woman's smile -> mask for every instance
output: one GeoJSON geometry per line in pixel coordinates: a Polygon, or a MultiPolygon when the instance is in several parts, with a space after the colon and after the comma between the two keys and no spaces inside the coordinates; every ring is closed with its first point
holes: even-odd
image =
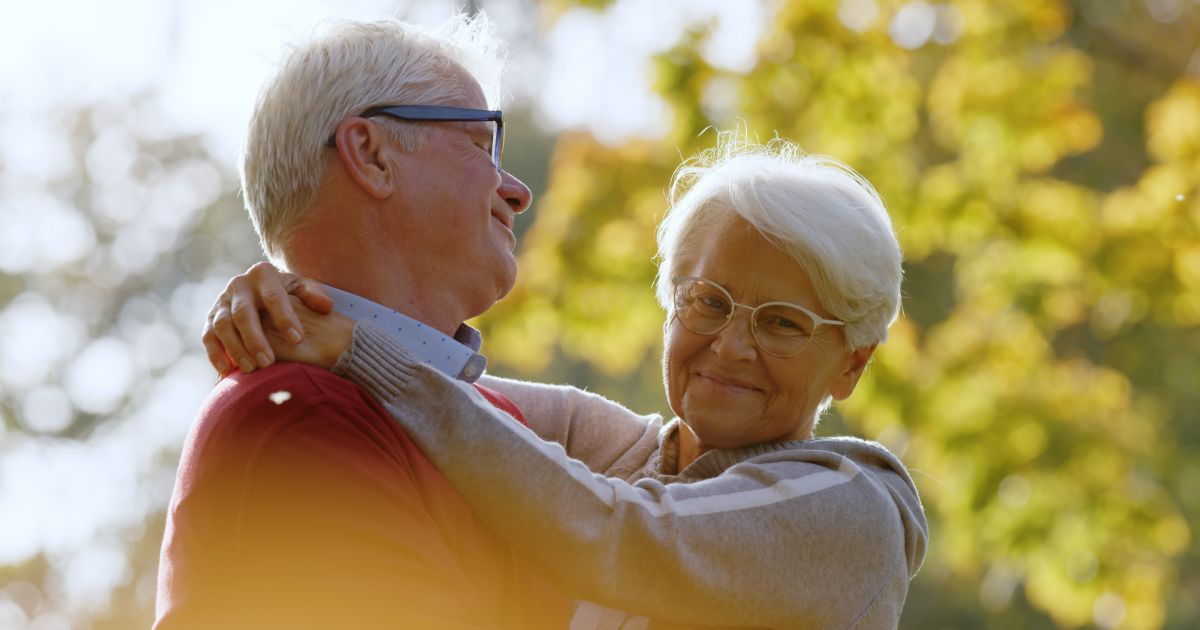
{"type": "Polygon", "coordinates": [[[701,383],[723,393],[734,395],[741,395],[762,394],[763,390],[754,386],[751,381],[721,374],[715,371],[707,370],[699,370],[694,373],[701,383]]]}

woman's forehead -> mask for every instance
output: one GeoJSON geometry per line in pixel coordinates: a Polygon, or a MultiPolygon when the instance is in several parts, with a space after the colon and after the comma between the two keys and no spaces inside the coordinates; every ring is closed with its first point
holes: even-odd
{"type": "Polygon", "coordinates": [[[693,235],[698,241],[681,271],[685,275],[695,275],[715,282],[725,288],[736,299],[756,302],[783,301],[810,307],[816,303],[816,295],[808,274],[793,258],[739,217],[735,220],[717,222],[702,234],[693,235]]]}

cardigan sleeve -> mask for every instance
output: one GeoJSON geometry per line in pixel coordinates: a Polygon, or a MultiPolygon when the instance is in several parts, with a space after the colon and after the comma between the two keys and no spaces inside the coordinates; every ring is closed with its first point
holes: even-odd
{"type": "Polygon", "coordinates": [[[656,414],[641,415],[601,396],[570,386],[546,384],[485,376],[480,383],[507,396],[520,408],[530,428],[542,439],[562,445],[569,456],[583,462],[591,471],[627,479],[639,471],[657,445],[658,434],[662,425],[662,417],[656,414]]]}
{"type": "Polygon", "coordinates": [[[335,368],[376,396],[492,529],[561,584],[571,595],[671,623],[725,626],[895,628],[909,582],[923,558],[927,529],[915,488],[899,462],[878,445],[855,440],[817,447],[765,453],[700,482],[664,484],[649,478],[632,483],[593,473],[566,455],[560,445],[544,441],[494,412],[473,390],[413,361],[404,348],[369,325],[359,324],[352,347],[335,368]]]}

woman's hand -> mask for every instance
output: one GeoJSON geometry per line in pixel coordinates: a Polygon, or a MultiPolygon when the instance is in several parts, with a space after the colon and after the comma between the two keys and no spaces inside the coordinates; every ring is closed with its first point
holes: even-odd
{"type": "MultiPolygon", "coordinates": [[[[210,363],[222,375],[232,371],[236,365],[245,373],[271,365],[275,360],[275,351],[287,346],[302,344],[305,328],[289,295],[295,296],[312,311],[306,321],[316,322],[322,314],[332,313],[332,301],[316,282],[293,274],[279,271],[269,263],[261,262],[231,280],[214,305],[207,318],[202,340],[210,363]],[[276,336],[272,343],[268,341],[261,314],[265,309],[276,336]]],[[[326,351],[336,339],[318,339],[315,343],[326,351]]]]}
{"type": "Polygon", "coordinates": [[[307,333],[300,343],[293,343],[269,321],[266,325],[266,338],[278,361],[304,363],[325,369],[331,369],[341,354],[351,346],[355,321],[338,313],[322,313],[309,308],[302,299],[294,295],[290,295],[288,300],[290,308],[297,315],[302,327],[307,333]]]}

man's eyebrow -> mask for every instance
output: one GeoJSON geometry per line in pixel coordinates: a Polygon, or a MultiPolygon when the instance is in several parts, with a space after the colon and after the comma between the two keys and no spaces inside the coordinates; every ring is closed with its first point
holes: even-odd
{"type": "Polygon", "coordinates": [[[469,134],[483,136],[485,135],[490,137],[494,132],[496,123],[493,121],[462,121],[458,123],[463,131],[469,134]]]}
{"type": "Polygon", "coordinates": [[[496,123],[493,121],[482,120],[484,121],[464,121],[461,123],[468,126],[472,129],[480,129],[485,130],[490,134],[495,128],[496,123]]]}

